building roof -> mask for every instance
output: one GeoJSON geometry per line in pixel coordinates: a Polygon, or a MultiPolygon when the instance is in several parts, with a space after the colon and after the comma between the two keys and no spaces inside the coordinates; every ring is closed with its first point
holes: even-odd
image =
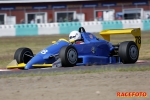
{"type": "Polygon", "coordinates": [[[84,1],[97,1],[95,0],[0,0],[0,3],[34,3],[47,2],[71,2],[84,1]]]}

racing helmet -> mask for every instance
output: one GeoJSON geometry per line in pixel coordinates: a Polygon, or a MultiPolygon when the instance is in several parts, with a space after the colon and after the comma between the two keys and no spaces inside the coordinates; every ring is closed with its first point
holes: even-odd
{"type": "Polygon", "coordinates": [[[71,32],[70,32],[69,36],[69,40],[72,44],[73,43],[78,40],[81,40],[81,33],[77,31],[73,31],[71,32]]]}

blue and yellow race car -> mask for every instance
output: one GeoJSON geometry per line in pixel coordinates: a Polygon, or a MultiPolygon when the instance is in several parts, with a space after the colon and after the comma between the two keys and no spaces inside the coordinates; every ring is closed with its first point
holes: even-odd
{"type": "Polygon", "coordinates": [[[33,53],[31,49],[26,47],[17,49],[14,55],[14,60],[10,63],[8,64],[7,69],[19,68],[20,69],[27,69],[51,67],[53,68],[60,67],[69,67],[85,65],[90,65],[94,64],[98,65],[120,63],[126,64],[130,63],[134,63],[138,60],[140,47],[141,45],[141,33],[140,28],[128,29],[123,29],[105,30],[101,31],[100,34],[104,39],[100,39],[98,38],[93,34],[89,32],[86,32],[84,28],[80,26],[79,31],[80,33],[84,42],[83,44],[75,44],[76,41],[69,42],[68,40],[64,39],[59,39],[58,41],[54,41],[52,42],[53,44],[40,51],[40,52],[35,55],[33,53]],[[110,41],[110,35],[114,35],[115,34],[132,34],[136,40],[132,41],[124,41],[120,43],[117,45],[113,45],[110,41]]]}

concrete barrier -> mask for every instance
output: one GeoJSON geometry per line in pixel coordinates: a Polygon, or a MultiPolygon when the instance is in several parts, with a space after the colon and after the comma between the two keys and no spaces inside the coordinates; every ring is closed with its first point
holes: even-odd
{"type": "Polygon", "coordinates": [[[15,36],[15,32],[16,33],[14,25],[0,25],[0,36],[15,36]]]}
{"type": "Polygon", "coordinates": [[[123,26],[123,28],[141,28],[142,31],[143,29],[143,25],[141,20],[122,20],[123,26]]]}
{"type": "Polygon", "coordinates": [[[90,21],[92,22],[81,22],[81,26],[84,27],[87,32],[95,32],[93,33],[97,32],[100,32],[102,30],[102,26],[101,22],[96,22],[90,21]]]}
{"type": "Polygon", "coordinates": [[[86,22],[71,22],[59,23],[55,23],[37,24],[25,24],[7,25],[0,25],[0,37],[3,36],[28,36],[43,35],[60,34],[68,34],[72,31],[74,30],[78,30],[80,26],[84,27],[87,32],[90,32],[95,33],[102,31],[100,30],[111,29],[116,29],[133,28],[141,28],[141,30],[150,30],[150,20],[118,20],[116,21],[108,21],[96,22],[92,21],[86,22]]]}
{"type": "Polygon", "coordinates": [[[114,21],[103,21],[102,24],[102,28],[103,30],[108,29],[122,29],[123,27],[122,21],[118,20],[114,21]]]}
{"type": "Polygon", "coordinates": [[[58,23],[49,23],[45,24],[37,24],[38,28],[38,35],[46,35],[57,34],[61,33],[59,31],[59,27],[58,23]]]}
{"type": "Polygon", "coordinates": [[[38,28],[36,24],[17,24],[19,25],[15,25],[16,32],[16,36],[31,36],[38,35],[38,28]]]}
{"type": "Polygon", "coordinates": [[[150,30],[150,20],[142,20],[143,25],[142,23],[143,27],[143,30],[150,30]]]}
{"type": "Polygon", "coordinates": [[[79,22],[66,22],[64,23],[59,23],[59,28],[60,34],[68,34],[72,31],[74,30],[78,30],[79,28],[80,26],[81,28],[81,23],[79,22]]]}

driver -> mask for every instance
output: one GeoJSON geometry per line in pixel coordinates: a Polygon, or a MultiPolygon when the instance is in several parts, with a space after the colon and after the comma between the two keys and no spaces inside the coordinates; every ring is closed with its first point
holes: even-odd
{"type": "Polygon", "coordinates": [[[77,44],[84,44],[84,42],[82,38],[81,33],[77,31],[72,31],[71,33],[70,31],[69,38],[69,42],[77,44]]]}

